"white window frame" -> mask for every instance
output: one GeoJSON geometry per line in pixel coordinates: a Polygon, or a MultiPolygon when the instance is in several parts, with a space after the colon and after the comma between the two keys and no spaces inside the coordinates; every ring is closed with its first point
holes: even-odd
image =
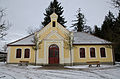
{"type": "Polygon", "coordinates": [[[107,58],[107,52],[105,47],[101,47],[100,46],[99,51],[100,58],[107,58]],[[101,48],[105,48],[105,53],[106,57],[101,57],[101,53],[100,50],[101,48]]]}
{"type": "Polygon", "coordinates": [[[81,59],[85,59],[86,57],[86,48],[84,47],[80,47],[79,50],[79,58],[81,59]],[[85,58],[81,58],[80,55],[80,48],[84,48],[85,50],[85,58]]]}
{"type": "Polygon", "coordinates": [[[24,55],[23,53],[24,59],[30,59],[31,57],[31,49],[29,48],[24,48],[24,55]],[[29,49],[30,50],[29,55],[30,53],[29,58],[25,58],[25,49],[29,49]]]}
{"type": "Polygon", "coordinates": [[[22,57],[22,48],[16,48],[15,53],[15,58],[17,59],[21,59],[22,57]],[[16,55],[17,57],[16,53],[17,55],[17,49],[21,49],[21,58],[17,58],[16,55]]]}
{"type": "Polygon", "coordinates": [[[93,59],[96,58],[97,58],[97,52],[95,47],[90,47],[89,50],[89,57],[93,59]],[[95,49],[95,57],[91,57],[90,49],[93,48],[95,49]]]}

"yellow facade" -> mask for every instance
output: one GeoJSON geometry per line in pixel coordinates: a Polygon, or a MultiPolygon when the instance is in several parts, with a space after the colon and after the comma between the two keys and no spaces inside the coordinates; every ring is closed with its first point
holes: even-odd
{"type": "Polygon", "coordinates": [[[32,46],[12,46],[8,47],[9,51],[8,52],[9,58],[8,63],[19,63],[21,61],[29,61],[29,63],[34,63],[35,61],[35,52],[32,48],[32,46]],[[24,58],[24,53],[26,48],[30,49],[31,54],[30,52],[30,58],[24,58]],[[21,49],[22,51],[21,58],[16,58],[16,51],[17,49],[21,49]]]}
{"type": "MultiPolygon", "coordinates": [[[[51,17],[51,22],[40,31],[36,33],[36,35],[39,39],[40,43],[41,42],[39,46],[40,47],[36,52],[37,56],[36,54],[36,60],[37,64],[42,64],[40,65],[49,64],[49,49],[50,45],[55,44],[59,47],[59,64],[66,64],[77,63],[75,64],[85,63],[89,61],[99,61],[105,63],[113,63],[113,56],[112,49],[107,47],[107,45],[73,45],[72,50],[71,48],[71,53],[73,54],[70,54],[69,46],[68,41],[68,37],[70,32],[63,27],[62,25],[57,22],[57,18],[58,16],[53,13],[53,15],[51,17]],[[91,58],[90,55],[90,48],[93,47],[95,48],[96,58],[91,58]],[[106,56],[105,58],[101,58],[100,53],[100,48],[103,47],[104,47],[106,52],[106,56]],[[85,58],[80,58],[80,53],[79,49],[81,48],[85,48],[85,58]],[[55,21],[56,23],[56,27],[52,27],[52,22],[55,21]],[[72,58],[72,62],[71,60],[72,58]],[[73,56],[70,56],[71,55],[73,56]]],[[[29,63],[35,63],[35,50],[31,47],[33,46],[29,46],[25,45],[27,46],[12,45],[8,45],[8,55],[7,62],[10,63],[19,63],[21,61],[29,61],[29,63]],[[24,58],[24,50],[27,48],[31,49],[30,50],[30,58],[24,58]],[[16,58],[16,49],[18,49],[18,48],[22,49],[22,57],[20,58],[16,58]]]]}
{"type": "Polygon", "coordinates": [[[76,63],[81,63],[79,62],[83,63],[91,61],[100,61],[102,63],[103,61],[103,63],[107,62],[108,63],[113,62],[113,57],[112,48],[111,48],[106,45],[74,45],[74,50],[73,48],[74,54],[73,58],[74,58],[73,62],[76,63]],[[95,48],[95,52],[96,56],[95,58],[91,58],[90,55],[90,49],[91,47],[95,48]],[[80,58],[80,50],[79,52],[80,48],[85,48],[85,58],[80,58]],[[107,57],[101,57],[100,52],[100,48],[103,47],[105,48],[106,56],[107,57]]]}

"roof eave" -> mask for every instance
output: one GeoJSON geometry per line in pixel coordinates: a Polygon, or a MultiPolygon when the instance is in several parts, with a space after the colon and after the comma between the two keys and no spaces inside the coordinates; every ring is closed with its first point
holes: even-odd
{"type": "Polygon", "coordinates": [[[23,45],[25,44],[21,45],[9,45],[9,44],[6,46],[36,46],[33,44],[29,44],[23,45]]]}
{"type": "Polygon", "coordinates": [[[112,43],[92,43],[94,44],[90,43],[84,43],[80,44],[72,44],[75,45],[112,45],[112,43]]]}

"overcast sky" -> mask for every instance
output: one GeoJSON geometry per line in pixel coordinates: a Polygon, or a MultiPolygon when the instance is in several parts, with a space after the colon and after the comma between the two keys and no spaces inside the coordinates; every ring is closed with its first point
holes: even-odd
{"type": "MultiPolygon", "coordinates": [[[[35,28],[40,26],[41,22],[41,20],[42,22],[44,17],[43,13],[45,13],[45,10],[49,5],[52,0],[0,0],[0,7],[2,8],[6,8],[6,18],[12,25],[12,27],[8,30],[8,34],[6,38],[6,42],[10,42],[22,37],[28,35],[27,30],[29,28],[35,28]]],[[[69,26],[71,26],[72,22],[71,21],[77,18],[75,17],[76,13],[76,10],[77,12],[78,8],[81,8],[82,13],[85,15],[86,20],[86,24],[92,27],[95,25],[98,25],[100,27],[103,21],[105,16],[108,12],[109,10],[115,14],[113,15],[117,15],[117,10],[113,8],[111,4],[110,5],[111,0],[57,0],[61,3],[61,7],[62,5],[64,10],[63,16],[64,15],[66,21],[67,21],[66,25],[69,26]]]]}

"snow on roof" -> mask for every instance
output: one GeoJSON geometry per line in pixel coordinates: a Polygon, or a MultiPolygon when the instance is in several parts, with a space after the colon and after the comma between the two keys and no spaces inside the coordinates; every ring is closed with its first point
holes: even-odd
{"type": "MultiPolygon", "coordinates": [[[[73,34],[74,40],[73,44],[110,44],[112,43],[105,40],[99,38],[89,34],[81,32],[74,32],[73,34]]],[[[34,45],[34,42],[33,44],[32,40],[34,36],[35,35],[30,35],[28,36],[27,36],[14,42],[7,44],[10,45],[34,45]]]]}
{"type": "Polygon", "coordinates": [[[7,52],[5,51],[0,51],[0,54],[7,54],[7,52]]]}
{"type": "Polygon", "coordinates": [[[112,43],[105,40],[99,38],[95,36],[91,35],[87,33],[79,32],[75,32],[73,33],[74,37],[73,35],[74,39],[74,40],[73,44],[110,44],[112,43]]]}
{"type": "Polygon", "coordinates": [[[30,35],[18,40],[8,44],[9,45],[34,45],[34,42],[33,44],[32,40],[34,36],[33,34],[31,35],[30,35]]]}

